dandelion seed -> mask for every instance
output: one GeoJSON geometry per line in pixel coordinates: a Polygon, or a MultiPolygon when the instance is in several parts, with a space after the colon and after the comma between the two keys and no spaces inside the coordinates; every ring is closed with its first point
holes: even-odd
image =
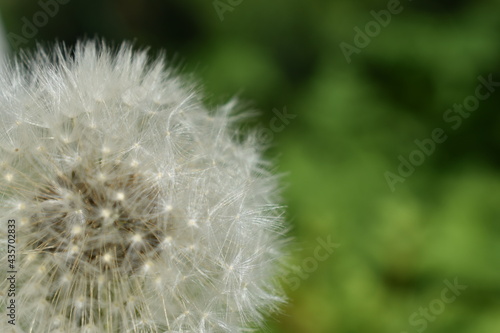
{"type": "Polygon", "coordinates": [[[132,236],[131,241],[134,243],[138,243],[142,242],[142,235],[138,234],[136,234],[132,236]]]}
{"type": "Polygon", "coordinates": [[[122,192],[117,192],[115,196],[116,200],[119,201],[123,201],[125,198],[125,194],[122,192]]]}
{"type": "Polygon", "coordinates": [[[75,236],[81,234],[83,232],[83,228],[80,226],[74,226],[71,231],[71,233],[75,236]]]}
{"type": "Polygon", "coordinates": [[[106,263],[111,263],[113,258],[113,257],[110,253],[106,253],[105,255],[104,253],[103,260],[106,263]]]}
{"type": "Polygon", "coordinates": [[[101,216],[106,219],[109,219],[111,217],[112,211],[109,209],[103,209],[101,212],[101,216]]]}
{"type": "MultiPolygon", "coordinates": [[[[116,52],[96,42],[78,43],[73,52],[59,46],[52,52],[39,51],[26,63],[0,64],[0,208],[1,224],[12,218],[19,221],[16,238],[18,255],[17,270],[17,331],[22,332],[109,333],[246,332],[255,328],[284,300],[276,278],[282,272],[285,237],[282,208],[278,204],[276,177],[266,169],[255,134],[242,139],[234,125],[233,102],[212,112],[205,108],[195,88],[185,83],[159,60],[149,61],[146,53],[125,44],[116,52]]],[[[0,332],[9,332],[6,320],[1,320],[0,332]]],[[[0,294],[8,288],[6,279],[1,279],[0,294]]],[[[0,247],[6,248],[7,237],[2,237],[0,247]]],[[[0,305],[5,310],[6,298],[1,298],[0,305]]],[[[0,261],[8,262],[3,252],[0,261]]]]}

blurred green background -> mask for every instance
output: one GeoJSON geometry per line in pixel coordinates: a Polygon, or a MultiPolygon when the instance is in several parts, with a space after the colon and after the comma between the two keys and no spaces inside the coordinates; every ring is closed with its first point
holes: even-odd
{"type": "Polygon", "coordinates": [[[264,128],[262,139],[271,144],[268,156],[276,158],[286,186],[284,194],[294,239],[293,270],[283,281],[291,300],[282,313],[269,319],[267,332],[335,333],[500,332],[500,91],[480,90],[490,96],[455,121],[445,120],[448,109],[474,99],[480,76],[500,83],[500,0],[419,0],[398,2],[373,0],[303,1],[213,0],[59,0],[57,13],[44,22],[44,7],[36,0],[0,0],[0,10],[13,49],[33,48],[36,41],[51,42],[55,39],[72,44],[81,37],[103,37],[110,41],[135,40],[137,46],[151,46],[153,52],[164,49],[171,62],[204,85],[208,104],[223,103],[236,94],[252,109],[260,110],[260,117],[250,125],[264,128]],[[429,157],[419,152],[415,140],[427,141],[436,127],[444,130],[447,140],[437,144],[429,157]],[[412,157],[417,166],[403,178],[398,172],[401,160],[412,157]],[[444,281],[466,286],[453,301],[443,302],[453,296],[444,281]],[[329,253],[319,247],[327,241],[338,244],[329,253]],[[32,38],[25,22],[40,23],[32,38]],[[346,57],[346,47],[354,53],[346,57]]]}

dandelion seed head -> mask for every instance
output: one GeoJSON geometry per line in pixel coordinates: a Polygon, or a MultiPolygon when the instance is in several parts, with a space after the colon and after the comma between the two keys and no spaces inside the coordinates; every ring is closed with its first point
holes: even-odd
{"type": "MultiPolygon", "coordinates": [[[[96,42],[83,42],[72,51],[60,46],[49,52],[40,50],[22,64],[18,61],[0,65],[0,192],[2,223],[10,219],[21,221],[17,230],[17,292],[18,330],[25,332],[232,332],[245,332],[260,325],[266,315],[274,311],[284,299],[276,278],[282,271],[285,235],[276,177],[269,171],[253,134],[242,140],[235,126],[235,102],[210,111],[204,106],[196,88],[186,82],[160,60],[150,60],[145,51],[135,51],[127,43],[116,51],[96,42]]],[[[7,331],[6,321],[1,321],[0,331],[7,331]]],[[[4,291],[8,282],[4,279],[0,284],[4,291]]]]}

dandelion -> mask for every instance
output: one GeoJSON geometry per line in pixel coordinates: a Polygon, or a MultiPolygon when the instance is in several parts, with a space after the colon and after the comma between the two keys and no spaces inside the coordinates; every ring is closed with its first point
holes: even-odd
{"type": "MultiPolygon", "coordinates": [[[[264,160],[256,138],[250,134],[243,140],[234,125],[238,117],[235,101],[208,112],[195,89],[182,80],[160,60],[150,61],[145,51],[135,51],[126,43],[116,52],[94,41],[77,44],[73,52],[57,46],[53,52],[38,51],[32,59],[2,65],[0,72],[0,206],[2,263],[6,262],[7,219],[16,219],[17,276],[16,287],[17,320],[15,328],[2,319],[1,332],[86,332],[246,332],[258,327],[266,315],[276,310],[283,298],[277,279],[281,271],[284,245],[283,208],[278,205],[277,180],[264,160]]],[[[6,296],[7,280],[0,280],[1,291],[6,296]]],[[[7,297],[2,297],[1,306],[5,310],[7,297]]]]}

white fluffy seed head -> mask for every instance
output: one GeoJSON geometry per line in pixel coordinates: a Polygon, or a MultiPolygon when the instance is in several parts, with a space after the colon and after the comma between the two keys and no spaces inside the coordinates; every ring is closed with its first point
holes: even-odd
{"type": "MultiPolygon", "coordinates": [[[[240,332],[256,326],[283,300],[276,278],[281,271],[284,235],[281,207],[277,205],[276,178],[267,170],[252,136],[242,141],[233,129],[233,101],[211,113],[204,108],[195,90],[165,68],[161,59],[150,63],[145,52],[135,51],[126,43],[116,52],[94,42],[86,42],[69,51],[59,47],[49,53],[38,51],[32,60],[0,66],[0,153],[1,247],[6,250],[7,219],[17,219],[17,329],[27,332],[240,332]]],[[[0,285],[5,296],[8,288],[7,280],[2,278],[0,285]]],[[[1,320],[0,331],[7,331],[6,320],[1,320]]],[[[5,309],[7,298],[2,296],[1,307],[5,309]]],[[[2,262],[7,262],[6,251],[2,251],[2,262]]]]}

